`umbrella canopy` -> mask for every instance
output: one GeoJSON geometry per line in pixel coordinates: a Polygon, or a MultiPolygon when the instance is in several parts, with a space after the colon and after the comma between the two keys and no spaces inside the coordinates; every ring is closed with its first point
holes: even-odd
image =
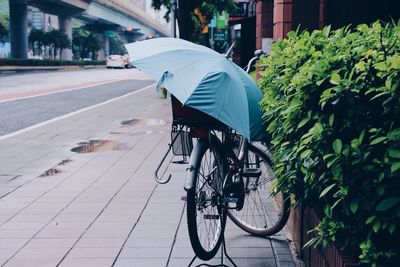
{"type": "Polygon", "coordinates": [[[161,84],[183,104],[208,114],[234,129],[250,140],[255,141],[263,139],[265,135],[265,128],[262,121],[262,114],[259,103],[263,96],[261,91],[251,77],[239,67],[223,55],[203,46],[180,39],[170,38],[156,38],[126,45],[130,58],[130,63],[148,74],[158,82],[158,88],[161,84]]]}

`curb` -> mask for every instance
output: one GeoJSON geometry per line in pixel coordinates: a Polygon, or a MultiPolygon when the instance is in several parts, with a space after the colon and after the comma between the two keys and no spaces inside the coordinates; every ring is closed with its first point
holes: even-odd
{"type": "Polygon", "coordinates": [[[104,68],[107,66],[105,65],[87,65],[79,66],[72,65],[74,66],[0,66],[0,71],[18,71],[37,70],[71,70],[90,69],[99,69],[104,68]]]}

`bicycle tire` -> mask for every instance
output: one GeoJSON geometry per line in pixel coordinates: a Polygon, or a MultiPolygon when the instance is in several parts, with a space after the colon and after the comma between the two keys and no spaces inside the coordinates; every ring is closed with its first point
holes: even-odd
{"type": "Polygon", "coordinates": [[[223,160],[221,150],[217,145],[210,144],[209,139],[199,139],[196,145],[195,150],[193,154],[200,153],[196,161],[193,165],[196,179],[193,188],[189,189],[187,193],[187,220],[189,237],[193,249],[198,258],[205,261],[212,259],[219,250],[224,232],[227,215],[222,202],[222,189],[224,173],[223,160]]]}
{"type": "Polygon", "coordinates": [[[247,178],[243,177],[245,180],[245,200],[243,208],[240,211],[229,209],[228,214],[229,218],[239,227],[243,230],[255,236],[269,236],[278,233],[285,225],[289,217],[290,201],[289,197],[281,192],[279,192],[272,196],[271,187],[275,178],[272,173],[272,162],[269,155],[266,152],[268,148],[258,143],[248,143],[248,158],[245,164],[256,165],[262,172],[258,179],[253,177],[247,178]],[[255,163],[256,155],[260,160],[255,163]]]}

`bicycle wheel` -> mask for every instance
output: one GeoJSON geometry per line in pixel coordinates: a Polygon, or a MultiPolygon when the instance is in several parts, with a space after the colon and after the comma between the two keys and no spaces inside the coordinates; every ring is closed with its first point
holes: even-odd
{"type": "Polygon", "coordinates": [[[196,178],[194,187],[187,192],[187,219],[189,236],[192,247],[197,256],[202,260],[208,260],[214,257],[218,250],[221,243],[226,221],[226,212],[224,206],[222,195],[223,173],[223,159],[219,148],[209,143],[208,139],[200,139],[198,142],[192,155],[200,155],[193,161],[194,173],[196,178]]]}
{"type": "Polygon", "coordinates": [[[247,158],[245,160],[245,166],[253,170],[253,173],[257,173],[256,177],[244,177],[245,199],[243,208],[239,211],[232,209],[228,209],[228,215],[231,220],[243,230],[255,236],[267,236],[275,234],[283,228],[287,221],[289,214],[290,200],[285,194],[279,192],[272,196],[273,192],[274,176],[271,167],[271,160],[266,152],[268,148],[258,143],[249,143],[247,158]]]}

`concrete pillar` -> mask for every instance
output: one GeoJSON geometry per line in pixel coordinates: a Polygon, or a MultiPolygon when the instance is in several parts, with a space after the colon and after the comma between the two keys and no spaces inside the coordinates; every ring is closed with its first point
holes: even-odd
{"type": "Polygon", "coordinates": [[[105,35],[106,34],[97,34],[97,36],[96,37],[100,44],[100,46],[101,46],[99,51],[98,52],[98,60],[104,60],[106,59],[106,55],[104,47],[105,35]]]}
{"type": "Polygon", "coordinates": [[[274,10],[273,14],[274,28],[274,40],[283,39],[287,37],[287,33],[292,30],[292,25],[293,21],[292,14],[292,0],[274,0],[274,10]]]}
{"type": "Polygon", "coordinates": [[[107,36],[108,35],[104,33],[102,34],[98,34],[97,37],[99,41],[102,46],[98,53],[98,60],[106,60],[109,54],[109,37],[107,36]]]}
{"type": "Polygon", "coordinates": [[[109,36],[106,34],[104,34],[104,44],[105,58],[107,58],[109,56],[110,52],[110,47],[109,36]]]}
{"type": "Polygon", "coordinates": [[[9,0],[10,31],[11,55],[12,58],[17,58],[26,59],[28,52],[28,45],[27,22],[27,0],[9,0]]]}
{"type": "MultiPolygon", "coordinates": [[[[71,42],[72,42],[72,18],[69,16],[58,15],[59,26],[60,30],[61,30],[67,35],[71,42]]],[[[73,56],[72,49],[70,48],[65,48],[67,49],[63,49],[61,57],[62,60],[72,60],[73,56]]]]}

